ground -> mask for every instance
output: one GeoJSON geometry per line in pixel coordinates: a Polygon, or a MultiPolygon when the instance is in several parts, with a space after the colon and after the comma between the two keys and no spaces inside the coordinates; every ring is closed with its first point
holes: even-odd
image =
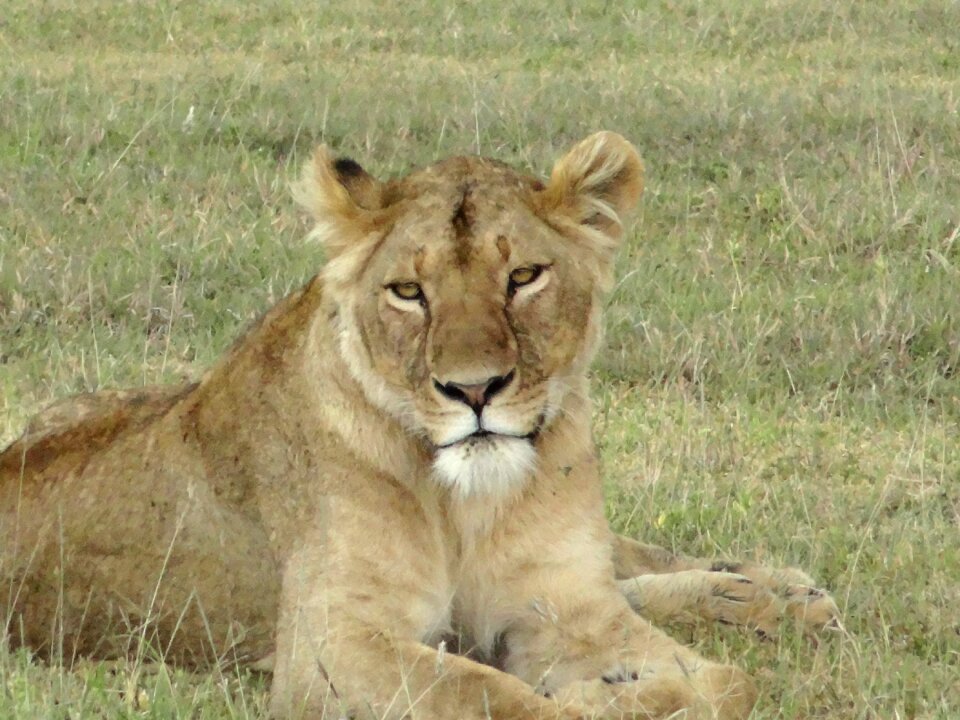
{"type": "MultiPolygon", "coordinates": [[[[596,129],[615,129],[635,142],[647,162],[648,186],[637,226],[620,256],[618,282],[608,305],[606,342],[595,368],[596,434],[602,453],[611,521],[618,530],[680,550],[802,565],[834,593],[844,614],[844,629],[812,643],[786,627],[779,643],[762,643],[728,628],[674,629],[706,654],[739,664],[758,678],[763,693],[755,718],[952,718],[960,714],[960,49],[960,5],[940,1],[843,3],[826,0],[530,3],[381,3],[89,2],[9,0],[0,20],[0,445],[14,438],[30,415],[52,400],[74,392],[196,377],[253,317],[313,273],[323,259],[287,189],[312,144],[324,140],[383,176],[454,153],[479,152],[543,174],[570,143],[596,129]]],[[[262,718],[265,681],[237,671],[196,676],[156,665],[154,649],[142,647],[142,660],[110,666],[80,661],[64,646],[61,664],[46,666],[0,649],[0,718],[262,718]]]]}

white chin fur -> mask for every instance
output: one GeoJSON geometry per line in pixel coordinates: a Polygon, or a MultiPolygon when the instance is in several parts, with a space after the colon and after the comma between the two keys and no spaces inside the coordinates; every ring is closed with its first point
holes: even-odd
{"type": "Polygon", "coordinates": [[[434,462],[434,473],[439,482],[458,491],[461,496],[491,495],[504,496],[521,485],[534,471],[536,464],[536,452],[531,442],[523,438],[501,437],[495,438],[487,437],[475,440],[469,439],[456,445],[439,449],[434,462]]]}

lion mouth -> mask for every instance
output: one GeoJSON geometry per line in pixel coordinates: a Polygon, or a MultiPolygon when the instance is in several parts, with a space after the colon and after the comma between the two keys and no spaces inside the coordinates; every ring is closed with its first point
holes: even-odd
{"type": "Polygon", "coordinates": [[[540,428],[538,425],[534,430],[526,434],[499,433],[480,428],[473,432],[456,440],[437,446],[438,449],[445,449],[460,446],[472,446],[484,443],[491,443],[495,442],[499,439],[521,439],[533,443],[540,433],[540,428]]]}
{"type": "Polygon", "coordinates": [[[460,442],[476,442],[484,440],[497,434],[484,429],[479,429],[461,440],[460,442]]]}

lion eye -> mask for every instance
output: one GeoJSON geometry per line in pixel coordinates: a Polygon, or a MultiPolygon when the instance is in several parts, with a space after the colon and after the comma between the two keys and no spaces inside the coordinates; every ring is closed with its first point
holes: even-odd
{"type": "Polygon", "coordinates": [[[518,288],[534,282],[542,273],[545,267],[541,266],[529,266],[515,269],[510,273],[509,280],[509,292],[513,292],[518,288]]]}
{"type": "Polygon", "coordinates": [[[395,283],[388,286],[395,296],[403,300],[411,301],[423,299],[423,291],[419,284],[412,282],[406,282],[402,283],[395,283]]]}

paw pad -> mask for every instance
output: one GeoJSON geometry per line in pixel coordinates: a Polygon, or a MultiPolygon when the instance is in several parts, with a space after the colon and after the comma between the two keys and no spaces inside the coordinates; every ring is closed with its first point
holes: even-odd
{"type": "Polygon", "coordinates": [[[610,685],[637,681],[639,678],[639,673],[635,671],[620,670],[614,673],[604,674],[601,678],[603,682],[610,685]]]}

